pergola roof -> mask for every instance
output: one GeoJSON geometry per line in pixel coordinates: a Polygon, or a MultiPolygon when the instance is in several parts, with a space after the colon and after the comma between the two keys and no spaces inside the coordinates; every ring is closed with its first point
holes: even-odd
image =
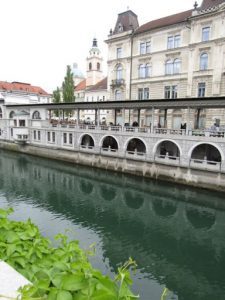
{"type": "Polygon", "coordinates": [[[200,108],[225,108],[225,97],[205,97],[203,98],[187,98],[171,99],[137,100],[131,100],[127,101],[123,100],[119,101],[92,102],[83,102],[61,103],[56,103],[34,104],[9,104],[5,106],[8,108],[21,108],[45,108],[49,110],[53,110],[62,109],[60,110],[73,109],[89,110],[98,109],[134,109],[149,109],[153,108],[158,109],[168,109],[200,108]]]}

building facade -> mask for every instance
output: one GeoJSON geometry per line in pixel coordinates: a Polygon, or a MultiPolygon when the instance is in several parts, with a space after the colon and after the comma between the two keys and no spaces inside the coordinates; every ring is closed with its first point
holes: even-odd
{"type": "MultiPolygon", "coordinates": [[[[106,42],[108,46],[108,86],[111,100],[139,100],[189,98],[196,97],[216,97],[225,95],[225,28],[224,24],[225,12],[225,1],[204,0],[199,8],[196,4],[193,9],[152,21],[139,27],[137,17],[132,11],[127,11],[118,15],[118,19],[114,31],[111,31],[106,42]]],[[[225,125],[225,110],[194,110],[192,112],[192,128],[208,128],[215,124],[219,126],[225,125]]],[[[164,110],[159,112],[154,125],[159,127],[180,128],[181,124],[187,122],[187,112],[183,110],[164,110]]],[[[151,111],[142,111],[139,120],[140,125],[150,126],[151,121],[151,111]]],[[[133,111],[132,117],[136,118],[137,112],[133,111]]]]}

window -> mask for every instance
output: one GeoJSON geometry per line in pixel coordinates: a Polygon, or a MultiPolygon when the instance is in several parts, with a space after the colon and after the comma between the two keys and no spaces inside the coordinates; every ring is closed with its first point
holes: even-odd
{"type": "Polygon", "coordinates": [[[174,36],[169,36],[167,39],[167,49],[171,49],[180,47],[181,42],[181,38],[180,35],[176,35],[174,36]]]}
{"type": "Polygon", "coordinates": [[[73,142],[73,134],[71,133],[69,133],[69,144],[72,144],[73,142]]]}
{"type": "Polygon", "coordinates": [[[165,66],[165,74],[168,75],[179,74],[181,71],[181,60],[177,58],[173,60],[170,59],[166,61],[165,66]]]}
{"type": "Polygon", "coordinates": [[[122,100],[122,94],[120,90],[116,90],[115,93],[115,100],[119,100],[117,101],[122,100]]]}
{"type": "Polygon", "coordinates": [[[117,59],[120,59],[122,56],[122,48],[120,47],[118,48],[117,49],[117,59]]]}
{"type": "Polygon", "coordinates": [[[50,136],[50,132],[47,132],[47,141],[50,142],[51,140],[50,136]]]}
{"type": "Polygon", "coordinates": [[[19,120],[19,127],[25,127],[25,120],[19,120]]]}
{"type": "Polygon", "coordinates": [[[201,53],[200,60],[200,70],[204,70],[208,69],[208,55],[207,53],[203,53],[202,55],[201,53]]]}
{"type": "Polygon", "coordinates": [[[170,75],[173,74],[173,61],[171,60],[167,60],[165,66],[165,73],[166,75],[170,75]]]}
{"type": "Polygon", "coordinates": [[[164,91],[164,98],[167,99],[176,99],[177,97],[177,85],[172,85],[174,86],[165,86],[164,91]]]}
{"type": "Polygon", "coordinates": [[[67,133],[63,133],[63,143],[66,144],[67,142],[67,133]]]}
{"type": "Polygon", "coordinates": [[[181,39],[180,40],[180,35],[175,35],[174,38],[174,48],[176,48],[180,47],[180,43],[181,39]]]}
{"type": "Polygon", "coordinates": [[[2,118],[2,108],[0,108],[0,118],[2,118]]]}
{"type": "Polygon", "coordinates": [[[204,42],[205,41],[209,41],[210,29],[210,27],[206,27],[202,28],[202,41],[204,42]]]}
{"type": "Polygon", "coordinates": [[[175,59],[173,65],[173,73],[175,74],[179,74],[181,70],[181,60],[179,59],[175,59]]]}
{"type": "Polygon", "coordinates": [[[38,131],[38,140],[41,140],[41,133],[42,132],[38,131]]]}
{"type": "Polygon", "coordinates": [[[52,132],[52,142],[55,143],[55,132],[52,132]]]}
{"type": "Polygon", "coordinates": [[[148,77],[152,76],[151,75],[151,68],[150,64],[146,64],[145,76],[148,77]]]}
{"type": "Polygon", "coordinates": [[[97,62],[97,70],[100,71],[100,64],[101,63],[97,62]]]}
{"type": "Polygon", "coordinates": [[[116,69],[116,78],[117,80],[121,80],[122,78],[122,65],[119,64],[116,69]]]}
{"type": "Polygon", "coordinates": [[[139,78],[145,78],[145,65],[143,64],[142,63],[139,67],[139,78]]]}
{"type": "Polygon", "coordinates": [[[198,97],[204,97],[205,95],[206,84],[203,82],[199,83],[198,84],[198,97]]]}
{"type": "Polygon", "coordinates": [[[36,130],[34,130],[33,135],[34,140],[36,140],[36,130]]]}
{"type": "Polygon", "coordinates": [[[138,91],[138,100],[142,100],[149,99],[149,88],[139,88],[138,91]]]}
{"type": "Polygon", "coordinates": [[[147,65],[141,64],[139,67],[139,78],[143,78],[150,77],[151,73],[151,68],[150,64],[145,64],[147,65]]]}
{"type": "Polygon", "coordinates": [[[35,111],[32,116],[32,119],[41,119],[40,112],[39,111],[35,111]]]}
{"type": "Polygon", "coordinates": [[[151,52],[151,42],[149,41],[147,42],[141,42],[140,45],[140,53],[141,55],[146,54],[151,52]]]}
{"type": "Polygon", "coordinates": [[[9,115],[10,120],[11,119],[15,116],[15,112],[13,111],[11,111],[9,115]]]}
{"type": "Polygon", "coordinates": [[[103,96],[102,101],[105,101],[105,96],[103,96]]]}
{"type": "Polygon", "coordinates": [[[92,63],[90,61],[89,66],[89,70],[92,70],[92,63]]]}

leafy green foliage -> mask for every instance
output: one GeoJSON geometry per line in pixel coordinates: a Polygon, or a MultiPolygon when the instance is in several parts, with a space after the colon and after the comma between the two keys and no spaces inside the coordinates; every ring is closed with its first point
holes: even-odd
{"type": "Polygon", "coordinates": [[[92,250],[85,251],[80,248],[78,241],[68,241],[66,235],[58,234],[55,238],[60,241],[58,247],[53,247],[50,241],[46,238],[42,237],[38,228],[29,220],[25,222],[12,221],[8,219],[8,214],[12,212],[12,209],[4,210],[0,209],[0,258],[9,264],[26,277],[32,284],[21,288],[22,300],[35,299],[62,300],[131,300],[139,298],[132,293],[129,287],[132,283],[128,269],[136,266],[135,262],[131,259],[120,268],[118,270],[118,274],[114,280],[111,279],[92,267],[88,260],[88,255],[92,253],[92,250]]]}
{"type": "Polygon", "coordinates": [[[57,87],[57,89],[53,91],[53,102],[56,103],[60,103],[61,101],[61,96],[59,87],[57,87]]]}
{"type": "Polygon", "coordinates": [[[71,68],[68,64],[67,68],[66,77],[65,75],[64,80],[62,84],[63,97],[63,101],[66,102],[73,102],[75,101],[74,90],[74,85],[73,74],[71,70],[71,68]]]}

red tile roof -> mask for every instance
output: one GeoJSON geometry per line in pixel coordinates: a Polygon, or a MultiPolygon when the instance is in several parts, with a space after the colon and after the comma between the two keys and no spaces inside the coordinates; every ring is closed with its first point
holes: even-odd
{"type": "Polygon", "coordinates": [[[85,79],[79,83],[75,88],[75,91],[81,91],[86,89],[86,79],[85,79]]]}
{"type": "Polygon", "coordinates": [[[48,93],[41,88],[36,86],[32,86],[31,84],[19,82],[11,82],[13,83],[8,82],[0,81],[0,90],[7,91],[16,91],[29,93],[33,94],[44,95],[46,96],[49,95],[48,93]]]}
{"type": "Polygon", "coordinates": [[[105,77],[105,78],[96,84],[88,88],[87,91],[94,91],[103,90],[107,90],[107,77],[105,77]]]}
{"type": "Polygon", "coordinates": [[[193,10],[189,10],[183,12],[171,15],[166,17],[151,21],[141,26],[136,30],[135,34],[138,34],[143,32],[152,30],[167,26],[173,25],[179,23],[184,22],[188,19],[187,18],[191,17],[192,13],[193,10]]]}
{"type": "Polygon", "coordinates": [[[202,4],[200,8],[202,9],[200,10],[204,10],[207,9],[211,7],[217,6],[222,3],[225,3],[225,0],[203,0],[202,4]]]}

